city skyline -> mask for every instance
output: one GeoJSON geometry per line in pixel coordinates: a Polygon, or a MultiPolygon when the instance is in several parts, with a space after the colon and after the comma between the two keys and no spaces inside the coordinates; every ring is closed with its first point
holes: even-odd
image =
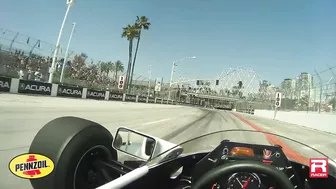
{"type": "MultiPolygon", "coordinates": [[[[120,60],[125,63],[128,57],[128,42],[120,37],[122,28],[129,24],[134,23],[136,16],[143,15],[147,16],[152,24],[152,28],[144,33],[139,52],[135,73],[142,75],[147,75],[147,65],[152,65],[153,78],[163,77],[165,81],[169,80],[171,64],[174,60],[188,56],[196,56],[198,59],[182,61],[177,70],[182,74],[202,78],[210,78],[223,69],[235,66],[249,66],[254,68],[261,78],[266,79],[277,85],[286,77],[292,77],[302,70],[310,72],[314,69],[323,70],[326,64],[332,64],[336,58],[335,50],[336,46],[335,40],[336,26],[329,23],[334,23],[335,13],[335,2],[331,1],[310,2],[301,0],[295,1],[267,2],[263,1],[243,2],[232,1],[228,2],[217,0],[209,2],[205,1],[180,1],[160,2],[151,0],[145,1],[100,1],[77,1],[70,12],[61,41],[62,48],[66,46],[71,30],[71,22],[77,22],[76,29],[70,49],[77,53],[83,52],[96,61],[113,61],[120,60]]],[[[8,1],[0,12],[1,18],[10,18],[3,21],[0,27],[7,29],[30,36],[33,44],[33,38],[41,39],[41,49],[46,47],[45,41],[55,44],[65,10],[65,1],[59,1],[47,2],[35,0],[21,2],[19,8],[16,2],[8,1]],[[37,4],[39,8],[36,14],[32,14],[36,9],[37,4]]],[[[26,43],[27,38],[18,41],[22,43],[26,43]]]]}
{"type": "Polygon", "coordinates": [[[306,96],[309,98],[309,104],[313,104],[315,102],[319,102],[321,97],[321,102],[327,103],[330,99],[335,97],[336,95],[336,82],[330,82],[333,81],[333,77],[329,78],[328,82],[324,83],[322,83],[318,82],[319,78],[320,77],[318,77],[306,72],[302,72],[297,77],[293,78],[285,78],[281,84],[281,89],[284,94],[286,98],[293,99],[298,99],[302,98],[306,96]]]}

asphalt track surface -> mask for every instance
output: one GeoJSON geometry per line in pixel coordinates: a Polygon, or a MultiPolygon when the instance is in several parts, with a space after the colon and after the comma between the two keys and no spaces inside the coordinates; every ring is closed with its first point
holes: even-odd
{"type": "MultiPolygon", "coordinates": [[[[15,177],[8,171],[8,164],[11,159],[17,155],[27,152],[31,141],[39,129],[47,122],[55,118],[62,116],[78,116],[95,121],[103,125],[114,134],[118,126],[126,126],[158,137],[162,137],[173,142],[178,143],[205,134],[216,131],[232,129],[241,129],[255,131],[264,131],[286,136],[297,140],[315,148],[326,154],[332,159],[336,160],[336,135],[320,132],[296,125],[284,123],[255,116],[216,110],[211,110],[177,106],[120,102],[85,100],[78,100],[61,98],[28,96],[7,94],[0,94],[0,176],[1,189],[31,189],[29,181],[15,177]]],[[[306,146],[296,144],[288,140],[264,134],[252,132],[242,132],[232,131],[230,132],[225,132],[200,139],[192,143],[184,145],[186,153],[213,148],[223,139],[227,139],[239,142],[246,142],[258,144],[272,144],[276,143],[282,145],[285,152],[291,158],[305,162],[307,157],[323,157],[306,146]]]]}

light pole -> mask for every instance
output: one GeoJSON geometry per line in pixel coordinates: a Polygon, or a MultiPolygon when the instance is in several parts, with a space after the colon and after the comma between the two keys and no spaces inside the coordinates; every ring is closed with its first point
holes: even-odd
{"type": "Polygon", "coordinates": [[[149,65],[149,70],[148,71],[149,75],[148,88],[148,96],[147,94],[148,98],[150,96],[150,92],[151,78],[151,67],[153,66],[149,65]]]}
{"type": "Polygon", "coordinates": [[[62,83],[64,71],[67,60],[67,56],[68,56],[69,49],[71,42],[73,34],[76,24],[77,23],[73,22],[73,26],[72,29],[68,43],[65,55],[64,60],[62,67],[62,69],[60,79],[60,83],[62,83]]]}
{"type": "Polygon", "coordinates": [[[52,83],[53,79],[53,75],[55,70],[56,57],[57,57],[60,45],[60,41],[63,31],[64,26],[70,9],[73,4],[74,4],[75,0],[68,0],[66,1],[67,7],[67,9],[61,26],[59,34],[57,39],[56,46],[53,57],[52,61],[52,65],[51,65],[49,78],[48,82],[51,83],[52,83]]]}
{"type": "Polygon", "coordinates": [[[177,67],[176,63],[183,60],[188,59],[194,59],[197,57],[186,57],[173,61],[172,66],[171,76],[170,81],[169,89],[168,100],[171,100],[171,88],[173,80],[173,79],[175,68],[176,65],[177,67]]]}
{"type": "MultiPolygon", "coordinates": [[[[181,102],[181,94],[183,85],[182,83],[180,87],[179,85],[179,94],[178,101],[181,102]]],[[[183,82],[183,78],[181,74],[179,78],[179,82],[180,84],[182,80],[183,82]]]]}

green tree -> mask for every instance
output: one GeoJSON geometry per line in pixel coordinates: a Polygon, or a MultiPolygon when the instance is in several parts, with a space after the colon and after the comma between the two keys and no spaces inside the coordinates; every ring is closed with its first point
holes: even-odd
{"type": "Polygon", "coordinates": [[[106,73],[107,67],[107,63],[103,62],[99,62],[98,65],[100,73],[100,75],[103,75],[103,73],[106,73]]]}
{"type": "Polygon", "coordinates": [[[111,61],[110,61],[106,63],[105,69],[106,77],[108,77],[110,72],[113,71],[114,67],[114,63],[111,61]]]}
{"type": "Polygon", "coordinates": [[[96,83],[97,79],[98,74],[99,76],[99,72],[100,70],[99,65],[95,64],[90,64],[87,68],[86,74],[85,78],[86,76],[86,81],[88,81],[91,83],[89,84],[94,84],[95,81],[96,83]]]}
{"type": "Polygon", "coordinates": [[[105,73],[106,77],[108,77],[110,72],[113,71],[114,71],[114,63],[111,61],[107,62],[100,62],[99,65],[100,74],[103,75],[104,75],[105,73]]]}
{"type": "Polygon", "coordinates": [[[82,57],[86,59],[88,58],[88,55],[85,53],[83,52],[79,55],[82,57]]]}
{"type": "Polygon", "coordinates": [[[135,37],[139,36],[139,30],[137,26],[135,25],[131,25],[129,24],[128,26],[123,28],[122,34],[122,38],[126,38],[129,42],[129,55],[127,68],[126,75],[127,82],[126,83],[126,88],[130,89],[129,88],[128,84],[130,79],[130,74],[132,63],[132,59],[133,41],[135,37]]]}
{"type": "Polygon", "coordinates": [[[83,79],[85,75],[86,65],[86,61],[88,57],[85,53],[81,53],[81,55],[76,55],[72,61],[71,60],[69,67],[71,68],[66,70],[68,71],[66,72],[71,79],[83,79]]]}
{"type": "Polygon", "coordinates": [[[329,100],[329,104],[332,105],[333,109],[333,111],[336,111],[336,97],[335,97],[333,98],[332,98],[329,100]]]}
{"type": "Polygon", "coordinates": [[[130,88],[132,85],[134,69],[136,61],[136,59],[140,42],[141,36],[142,29],[143,30],[149,30],[151,24],[146,16],[140,16],[142,17],[137,16],[136,22],[135,25],[138,29],[138,35],[136,36],[137,42],[132,65],[131,73],[131,77],[129,81],[130,83],[129,82],[130,88]]]}

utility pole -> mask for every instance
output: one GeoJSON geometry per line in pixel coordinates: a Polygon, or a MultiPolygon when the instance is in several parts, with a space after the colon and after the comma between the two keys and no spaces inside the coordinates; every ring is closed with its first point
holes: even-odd
{"type": "Polygon", "coordinates": [[[151,81],[151,67],[153,66],[149,65],[149,70],[148,71],[149,75],[148,88],[148,96],[147,94],[148,98],[150,95],[151,81]]]}

